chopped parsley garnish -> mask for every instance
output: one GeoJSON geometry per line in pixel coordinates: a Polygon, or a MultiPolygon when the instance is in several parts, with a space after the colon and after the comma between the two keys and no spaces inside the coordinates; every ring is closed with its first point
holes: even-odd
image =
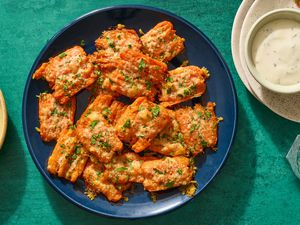
{"type": "Polygon", "coordinates": [[[81,147],[80,146],[76,146],[75,148],[75,152],[77,155],[81,154],[81,148],[80,150],[81,147]]]}
{"type": "Polygon", "coordinates": [[[114,41],[113,41],[108,37],[106,37],[106,38],[108,42],[109,47],[113,48],[114,49],[115,49],[115,45],[114,41]]]}
{"type": "Polygon", "coordinates": [[[116,169],[117,172],[121,172],[129,169],[126,167],[120,167],[116,169]]]}
{"type": "Polygon", "coordinates": [[[132,45],[130,44],[128,44],[128,48],[131,49],[132,47],[132,45]]]}
{"type": "Polygon", "coordinates": [[[131,127],[131,123],[130,119],[127,119],[123,125],[122,127],[123,129],[130,128],[131,127]]]}
{"type": "Polygon", "coordinates": [[[166,80],[168,82],[173,82],[173,78],[171,77],[167,77],[166,80]]]}
{"type": "Polygon", "coordinates": [[[51,116],[55,115],[60,116],[67,116],[67,113],[63,111],[60,112],[56,109],[58,108],[54,108],[51,112],[51,116]]]}
{"type": "Polygon", "coordinates": [[[146,86],[147,90],[151,90],[152,87],[152,83],[150,81],[146,81],[146,86]]]}
{"type": "Polygon", "coordinates": [[[193,130],[194,132],[197,126],[196,124],[192,124],[190,130],[190,134],[191,132],[192,134],[193,130]]]}
{"type": "Polygon", "coordinates": [[[97,84],[102,88],[103,81],[104,81],[102,77],[100,75],[99,78],[97,80],[97,84]]]}
{"type": "Polygon", "coordinates": [[[75,130],[76,126],[77,125],[71,125],[68,127],[72,130],[75,130]]]}
{"type": "Polygon", "coordinates": [[[184,89],[184,95],[187,96],[191,94],[191,91],[188,89],[184,89]]]}
{"type": "Polygon", "coordinates": [[[178,169],[177,172],[179,175],[182,175],[182,169],[178,169]]]}
{"type": "Polygon", "coordinates": [[[98,124],[99,120],[95,120],[91,122],[90,127],[92,129],[98,124]]]}
{"type": "Polygon", "coordinates": [[[120,41],[121,38],[121,35],[119,34],[118,33],[117,37],[120,41]]]}
{"type": "Polygon", "coordinates": [[[211,117],[211,112],[207,111],[206,110],[205,114],[208,119],[211,117]]]}
{"type": "Polygon", "coordinates": [[[138,66],[138,70],[141,72],[146,66],[144,59],[142,58],[138,66]]]}
{"type": "Polygon", "coordinates": [[[85,46],[86,42],[85,44],[85,40],[81,40],[80,44],[82,47],[85,46]]]}
{"type": "Polygon", "coordinates": [[[90,109],[92,108],[88,109],[87,113],[85,115],[86,118],[90,113],[91,115],[92,109],[90,109]]]}
{"type": "Polygon", "coordinates": [[[60,146],[61,148],[65,148],[66,147],[65,144],[61,144],[60,146]]]}
{"type": "Polygon", "coordinates": [[[168,188],[172,188],[174,184],[174,181],[168,181],[165,186],[168,188]]]}
{"type": "Polygon", "coordinates": [[[58,113],[58,112],[57,108],[54,108],[51,113],[51,117],[53,115],[57,115],[58,113]]]}
{"type": "Polygon", "coordinates": [[[194,165],[195,163],[195,159],[194,158],[190,158],[190,164],[194,165]]]}
{"type": "Polygon", "coordinates": [[[60,55],[59,53],[59,56],[61,59],[65,57],[66,56],[68,55],[64,52],[63,51],[60,55]]]}
{"type": "Polygon", "coordinates": [[[109,120],[108,116],[112,114],[111,110],[107,107],[105,107],[102,111],[102,116],[107,120],[109,120]]]}
{"type": "Polygon", "coordinates": [[[97,171],[96,174],[98,176],[99,176],[103,173],[101,171],[97,171]]]}
{"type": "Polygon", "coordinates": [[[110,142],[100,142],[100,146],[107,149],[112,147],[111,146],[109,143],[110,142]]]}
{"type": "Polygon", "coordinates": [[[202,113],[199,111],[196,113],[198,114],[198,118],[201,118],[202,117],[202,113]]]}
{"type": "Polygon", "coordinates": [[[158,105],[154,105],[156,106],[151,109],[151,110],[153,118],[159,117],[158,116],[160,113],[160,109],[158,105]]]}
{"type": "Polygon", "coordinates": [[[165,174],[165,173],[155,168],[153,168],[154,172],[158,174],[165,174]]]}
{"type": "Polygon", "coordinates": [[[208,143],[206,141],[202,140],[201,141],[201,146],[205,148],[207,147],[208,143]]]}
{"type": "Polygon", "coordinates": [[[173,89],[169,88],[167,90],[167,94],[171,94],[172,90],[173,89]]]}
{"type": "Polygon", "coordinates": [[[104,136],[101,134],[96,134],[98,135],[94,134],[93,134],[91,138],[91,144],[94,145],[95,145],[98,139],[104,136]]]}
{"type": "Polygon", "coordinates": [[[139,112],[145,109],[146,108],[142,105],[140,105],[138,109],[138,113],[139,112]]]}
{"type": "Polygon", "coordinates": [[[180,133],[178,133],[176,138],[178,142],[183,143],[184,141],[182,133],[178,132],[180,133]]]}
{"type": "Polygon", "coordinates": [[[99,76],[101,75],[101,71],[97,70],[95,70],[94,73],[99,76]]]}
{"type": "Polygon", "coordinates": [[[197,86],[196,85],[192,85],[189,89],[193,92],[197,91],[197,86]]]}

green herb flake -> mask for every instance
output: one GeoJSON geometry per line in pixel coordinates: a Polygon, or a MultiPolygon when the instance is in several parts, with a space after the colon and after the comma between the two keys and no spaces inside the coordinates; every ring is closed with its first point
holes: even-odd
{"type": "Polygon", "coordinates": [[[85,44],[85,40],[81,40],[80,44],[83,48],[84,47],[86,43],[85,44]]]}
{"type": "Polygon", "coordinates": [[[98,124],[99,120],[95,120],[91,122],[90,127],[92,129],[98,124]]]}
{"type": "Polygon", "coordinates": [[[190,164],[193,165],[195,164],[195,159],[194,158],[190,158],[190,164]]]}
{"type": "Polygon", "coordinates": [[[123,129],[130,128],[131,127],[131,123],[130,119],[127,119],[123,125],[122,127],[123,129]]]}
{"type": "Polygon", "coordinates": [[[205,114],[207,118],[207,119],[211,118],[211,112],[207,111],[206,110],[205,114]]]}
{"type": "Polygon", "coordinates": [[[199,111],[197,112],[198,118],[201,118],[202,117],[202,113],[199,111]]]}
{"type": "Polygon", "coordinates": [[[178,169],[177,172],[179,175],[182,175],[182,169],[178,169]]]}
{"type": "Polygon", "coordinates": [[[96,174],[98,176],[99,176],[103,173],[101,171],[97,171],[96,174]]]}
{"type": "Polygon", "coordinates": [[[128,44],[128,49],[131,49],[132,47],[132,45],[130,44],[128,44]]]}
{"type": "Polygon", "coordinates": [[[96,144],[97,140],[98,139],[102,137],[102,134],[96,134],[98,135],[94,134],[93,134],[91,138],[91,144],[94,145],[96,144]]]}
{"type": "Polygon", "coordinates": [[[173,89],[169,88],[167,90],[167,94],[171,94],[172,90],[173,89]]]}
{"type": "Polygon", "coordinates": [[[71,125],[68,127],[72,130],[75,130],[76,129],[76,125],[71,125]]]}
{"type": "Polygon", "coordinates": [[[99,76],[101,75],[101,71],[97,70],[95,70],[94,73],[99,76]]]}
{"type": "Polygon", "coordinates": [[[76,155],[82,154],[81,153],[81,146],[80,145],[76,145],[75,147],[75,151],[76,155]]]}
{"type": "Polygon", "coordinates": [[[85,118],[86,117],[91,114],[92,110],[91,108],[89,109],[88,109],[87,113],[85,114],[85,118]]]}
{"type": "Polygon", "coordinates": [[[65,57],[66,56],[68,55],[64,52],[63,51],[60,55],[59,53],[59,56],[61,59],[65,57]]]}
{"type": "Polygon", "coordinates": [[[140,105],[138,108],[138,112],[142,111],[146,108],[142,105],[140,105]]]}
{"type": "Polygon", "coordinates": [[[177,141],[181,142],[182,144],[184,142],[183,135],[183,134],[179,132],[177,135],[177,141]]]}
{"type": "Polygon", "coordinates": [[[51,112],[51,116],[56,115],[58,115],[58,112],[57,108],[54,108],[51,112]]]}
{"type": "Polygon", "coordinates": [[[174,181],[168,181],[165,186],[168,188],[172,188],[174,184],[174,181]]]}
{"type": "Polygon", "coordinates": [[[138,66],[138,70],[141,72],[146,66],[144,59],[142,58],[138,66]]]}
{"type": "Polygon", "coordinates": [[[111,144],[110,146],[109,142],[100,142],[100,146],[103,148],[109,149],[110,147],[111,149],[111,144]]]}
{"type": "Polygon", "coordinates": [[[201,141],[201,146],[204,148],[206,148],[208,144],[206,141],[202,140],[201,141]]]}
{"type": "Polygon", "coordinates": [[[147,90],[151,90],[152,86],[152,82],[148,81],[146,81],[146,86],[147,90]]]}
{"type": "Polygon", "coordinates": [[[188,89],[184,89],[184,96],[187,96],[191,94],[191,91],[188,89]]]}
{"type": "Polygon", "coordinates": [[[197,91],[197,86],[196,85],[192,85],[189,89],[190,89],[190,91],[194,93],[195,92],[197,91]]]}
{"type": "Polygon", "coordinates": [[[154,105],[156,106],[151,109],[151,110],[153,118],[154,118],[158,117],[160,113],[160,109],[158,105],[154,105]]]}
{"type": "Polygon", "coordinates": [[[65,144],[61,144],[60,147],[62,148],[66,148],[65,144]]]}
{"type": "Polygon", "coordinates": [[[158,174],[165,174],[165,173],[155,168],[153,168],[154,172],[158,174]]]}
{"type": "Polygon", "coordinates": [[[121,38],[121,35],[119,34],[118,33],[117,37],[120,41],[121,38]]]}
{"type": "Polygon", "coordinates": [[[109,120],[108,116],[112,114],[111,110],[107,107],[105,107],[102,111],[102,116],[107,120],[109,120]]]}
{"type": "Polygon", "coordinates": [[[190,134],[191,132],[192,134],[193,130],[194,132],[197,126],[196,124],[192,124],[190,130],[190,134]]]}
{"type": "Polygon", "coordinates": [[[116,172],[121,172],[129,169],[126,167],[120,167],[114,170],[118,171],[116,172]]]}
{"type": "Polygon", "coordinates": [[[166,80],[168,82],[173,82],[173,78],[171,77],[167,77],[166,80]]]}

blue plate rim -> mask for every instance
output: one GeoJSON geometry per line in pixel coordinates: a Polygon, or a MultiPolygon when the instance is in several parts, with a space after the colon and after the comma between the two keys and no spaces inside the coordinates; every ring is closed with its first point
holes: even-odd
{"type": "Polygon", "coordinates": [[[30,155],[39,171],[54,190],[63,196],[67,200],[71,202],[75,205],[88,211],[96,214],[114,218],[137,219],[151,217],[167,213],[177,208],[181,207],[194,198],[201,192],[205,189],[208,184],[212,182],[212,181],[217,175],[227,159],[232,146],[235,139],[237,128],[238,113],[237,94],[232,75],[225,60],[219,51],[213,43],[201,30],[191,23],[185,19],[179,16],[172,12],[156,7],[137,4],[123,4],[119,5],[115,5],[98,9],[96,9],[82,15],[63,27],[50,38],[40,52],[38,56],[35,60],[31,68],[27,78],[26,83],[23,94],[22,107],[22,122],[25,139],[30,155]],[[181,204],[169,209],[162,211],[141,216],[125,216],[109,213],[98,211],[90,208],[73,199],[66,194],[55,185],[52,181],[46,174],[42,167],[39,163],[34,153],[33,148],[29,140],[29,135],[27,131],[27,122],[25,117],[27,97],[27,93],[29,88],[29,85],[34,68],[36,67],[42,56],[55,39],[60,35],[66,30],[78,22],[85,18],[98,13],[118,9],[125,9],[123,8],[132,9],[141,9],[150,10],[168,15],[182,22],[191,28],[196,32],[200,34],[206,41],[216,54],[227,74],[231,88],[233,96],[234,118],[233,123],[233,132],[227,149],[223,159],[219,165],[215,172],[212,176],[207,182],[196,194],[193,198],[189,198],[184,200],[181,204]]]}

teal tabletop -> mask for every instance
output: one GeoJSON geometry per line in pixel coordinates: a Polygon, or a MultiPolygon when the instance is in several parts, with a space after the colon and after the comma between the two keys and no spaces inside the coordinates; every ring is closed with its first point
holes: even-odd
{"type": "Polygon", "coordinates": [[[231,30],[235,14],[242,0],[227,0],[213,1],[209,0],[171,1],[148,0],[131,2],[118,0],[103,1],[87,0],[83,1],[69,0],[30,0],[26,1],[8,0],[0,0],[0,85],[6,100],[8,115],[8,126],[6,139],[0,153],[0,224],[134,224],[211,224],[215,225],[226,224],[300,224],[300,182],[294,175],[285,157],[287,152],[300,129],[299,124],[281,118],[255,99],[244,86],[235,69],[231,53],[231,30]],[[22,98],[26,80],[31,67],[35,59],[46,42],[62,27],[81,15],[93,10],[108,6],[127,3],[150,5],[168,10],[184,18],[196,26],[206,34],[218,48],[225,59],[232,73],[238,96],[239,114],[237,135],[228,159],[220,172],[207,188],[191,201],[183,206],[166,214],[144,219],[131,220],[121,219],[114,219],[89,213],[67,201],[49,186],[37,169],[31,158],[25,142],[22,126],[22,98]]]}

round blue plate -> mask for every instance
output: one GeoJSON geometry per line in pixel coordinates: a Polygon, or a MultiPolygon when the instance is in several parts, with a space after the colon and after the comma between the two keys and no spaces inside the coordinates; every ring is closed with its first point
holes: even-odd
{"type": "MultiPolygon", "coordinates": [[[[141,186],[137,186],[133,194],[128,193],[129,201],[116,204],[109,203],[102,195],[91,202],[84,193],[84,182],[80,180],[73,184],[51,176],[46,170],[47,160],[54,147],[55,143],[44,143],[34,128],[39,126],[38,117],[38,103],[36,95],[49,89],[45,81],[31,79],[33,73],[41,63],[46,61],[50,57],[55,55],[74,45],[79,45],[81,40],[85,40],[85,50],[89,53],[95,52],[94,40],[105,30],[120,23],[136,30],[140,29],[147,31],[159,22],[167,20],[172,22],[178,34],[186,39],[185,45],[186,49],[184,53],[170,62],[170,68],[179,66],[183,60],[188,59],[191,65],[204,66],[209,69],[211,76],[206,83],[208,87],[205,95],[192,101],[206,104],[209,100],[217,103],[216,112],[218,116],[222,116],[225,120],[219,124],[219,134],[218,149],[215,153],[209,150],[206,155],[197,158],[196,163],[199,169],[196,175],[198,184],[197,195],[212,180],[223,164],[227,156],[235,136],[237,117],[237,107],[236,94],[231,75],[224,60],[216,48],[206,36],[193,25],[181,18],[169,12],[156,8],[141,6],[125,5],[127,6],[116,6],[93,11],[75,20],[52,37],[36,59],[28,76],[23,98],[23,127],[27,145],[33,160],[41,173],[53,188],[70,201],[83,208],[96,213],[113,217],[132,218],[138,218],[151,216],[166,212],[176,208],[191,200],[191,198],[181,194],[179,190],[175,189],[163,192],[158,194],[156,203],[153,203],[149,195],[141,186]]],[[[85,90],[77,96],[78,106],[76,116],[77,120],[86,107],[89,94],[85,90]]]]}

